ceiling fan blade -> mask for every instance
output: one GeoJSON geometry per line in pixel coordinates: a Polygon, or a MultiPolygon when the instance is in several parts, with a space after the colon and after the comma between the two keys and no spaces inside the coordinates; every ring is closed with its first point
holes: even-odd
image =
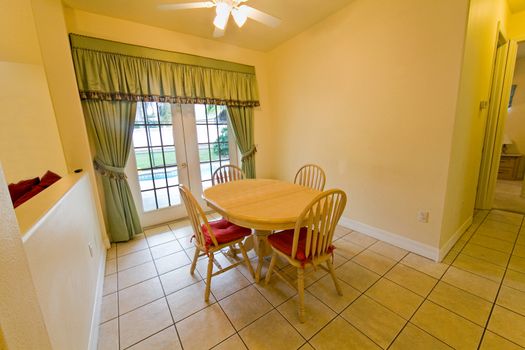
{"type": "Polygon", "coordinates": [[[214,30],[213,35],[214,38],[219,38],[224,36],[225,32],[225,30],[221,30],[221,29],[214,26],[214,30]]]}
{"type": "Polygon", "coordinates": [[[200,2],[180,3],[166,4],[162,4],[158,6],[159,9],[168,10],[180,10],[189,9],[206,8],[210,8],[215,6],[215,3],[211,1],[206,1],[204,2],[200,2]]]}
{"type": "Polygon", "coordinates": [[[261,11],[246,5],[239,6],[239,10],[243,11],[247,16],[247,17],[271,27],[276,27],[280,25],[281,24],[281,20],[275,17],[265,13],[261,11]]]}

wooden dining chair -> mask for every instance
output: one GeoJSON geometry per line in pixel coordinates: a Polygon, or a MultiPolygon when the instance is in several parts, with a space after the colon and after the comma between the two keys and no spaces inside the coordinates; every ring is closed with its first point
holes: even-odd
{"type": "Polygon", "coordinates": [[[224,219],[208,222],[207,218],[201,207],[188,188],[183,185],[179,185],[179,190],[184,202],[194,233],[194,244],[196,248],[190,271],[192,276],[195,270],[197,261],[200,256],[208,255],[208,261],[206,279],[206,286],[204,298],[206,302],[209,300],[210,289],[211,285],[211,278],[229,270],[243,263],[245,263],[252,276],[255,277],[254,271],[242,242],[245,237],[251,235],[251,229],[238,226],[224,219]],[[213,272],[214,258],[214,254],[222,249],[228,247],[233,248],[238,245],[244,259],[224,268],[219,268],[218,272],[213,272]]]}
{"type": "Polygon", "coordinates": [[[299,170],[296,174],[294,179],[294,183],[317,190],[321,191],[325,190],[324,189],[326,178],[325,173],[321,167],[317,165],[313,164],[307,164],[302,167],[299,170]]]}
{"type": "Polygon", "coordinates": [[[234,165],[228,164],[230,165],[224,165],[220,167],[213,173],[212,178],[212,185],[214,185],[244,179],[245,175],[241,168],[234,165]]]}
{"type": "Polygon", "coordinates": [[[273,272],[298,291],[299,300],[298,311],[300,323],[304,322],[305,313],[304,302],[304,272],[307,267],[320,267],[329,272],[333,280],[337,293],[343,295],[337,279],[332,261],[334,247],[332,243],[334,231],[343,212],[347,201],[346,194],[340,190],[329,190],[320,194],[310,202],[298,218],[294,229],[284,231],[273,234],[268,237],[268,241],[273,251],[269,268],[265,281],[267,285],[273,272]],[[297,268],[297,287],[292,284],[282,273],[274,269],[275,263],[278,256],[282,257],[297,268]],[[326,267],[321,264],[325,263],[326,267]]]}

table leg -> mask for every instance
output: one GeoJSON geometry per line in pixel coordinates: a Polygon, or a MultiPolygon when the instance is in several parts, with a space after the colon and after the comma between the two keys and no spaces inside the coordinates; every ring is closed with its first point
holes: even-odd
{"type": "Polygon", "coordinates": [[[255,281],[258,283],[261,277],[262,268],[264,261],[264,257],[268,255],[271,250],[268,245],[267,240],[268,236],[270,235],[272,231],[258,230],[254,230],[255,239],[254,241],[256,250],[258,257],[258,265],[255,274],[255,281]]]}

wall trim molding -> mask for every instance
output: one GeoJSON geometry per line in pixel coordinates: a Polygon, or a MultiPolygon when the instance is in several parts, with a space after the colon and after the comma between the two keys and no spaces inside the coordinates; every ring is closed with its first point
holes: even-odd
{"type": "Polygon", "coordinates": [[[437,261],[442,261],[443,259],[453,247],[463,234],[472,224],[473,220],[473,216],[470,216],[458,229],[440,249],[439,252],[439,260],[437,261]]]}
{"type": "Polygon", "coordinates": [[[344,217],[341,217],[339,224],[345,227],[359,232],[402,248],[435,261],[439,261],[440,255],[440,250],[436,247],[431,246],[405,237],[401,235],[368,225],[355,220],[344,217]]]}
{"type": "Polygon", "coordinates": [[[107,252],[103,248],[100,260],[99,265],[97,280],[96,291],[93,310],[91,321],[91,325],[88,348],[90,350],[97,350],[98,346],[99,331],[99,327],[101,315],[102,302],[103,294],[103,288],[105,275],[106,257],[107,252]]]}

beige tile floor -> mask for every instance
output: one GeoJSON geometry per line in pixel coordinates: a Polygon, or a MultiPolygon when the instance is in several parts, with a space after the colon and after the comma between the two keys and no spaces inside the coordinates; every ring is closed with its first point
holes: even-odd
{"type": "MultiPolygon", "coordinates": [[[[307,318],[304,324],[298,323],[295,291],[274,276],[269,286],[255,283],[243,266],[213,278],[211,300],[205,304],[203,297],[206,261],[202,258],[193,277],[188,273],[193,250],[190,240],[192,233],[187,221],[176,222],[150,230],[132,241],[114,246],[108,252],[100,330],[99,349],[395,349],[525,349],[525,226],[522,230],[523,215],[499,211],[477,212],[473,224],[457,243],[442,263],[436,263],[404,250],[342,227],[338,227],[334,261],[344,295],[338,296],[328,275],[322,269],[306,278],[306,294],[307,318]]],[[[294,269],[280,262],[278,268],[291,277],[294,269]]],[[[221,256],[220,262],[224,267],[228,260],[221,256]]],[[[256,259],[252,251],[249,257],[256,259]]]]}
{"type": "Polygon", "coordinates": [[[524,180],[497,180],[496,186],[494,191],[493,208],[494,208],[522,213],[525,213],[525,198],[521,196],[521,192],[524,180]]]}

